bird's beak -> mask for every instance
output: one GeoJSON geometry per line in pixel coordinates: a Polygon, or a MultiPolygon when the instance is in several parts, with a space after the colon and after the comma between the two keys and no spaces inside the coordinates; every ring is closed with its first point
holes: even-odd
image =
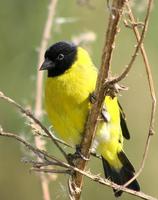
{"type": "Polygon", "coordinates": [[[45,60],[42,65],[41,64],[40,70],[48,70],[55,67],[55,63],[48,59],[45,59],[45,60]]]}

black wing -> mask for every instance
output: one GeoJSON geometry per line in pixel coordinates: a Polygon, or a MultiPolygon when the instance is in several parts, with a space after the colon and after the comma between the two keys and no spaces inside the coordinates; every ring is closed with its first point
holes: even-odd
{"type": "Polygon", "coordinates": [[[124,113],[122,108],[119,102],[118,103],[118,104],[120,108],[120,122],[123,136],[127,139],[130,139],[130,135],[127,127],[125,113],[124,113]]]}

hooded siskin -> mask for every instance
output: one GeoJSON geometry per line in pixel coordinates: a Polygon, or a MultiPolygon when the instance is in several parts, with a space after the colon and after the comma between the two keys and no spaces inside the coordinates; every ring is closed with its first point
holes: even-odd
{"type": "MultiPolygon", "coordinates": [[[[80,144],[85,124],[90,106],[89,96],[94,91],[97,77],[97,70],[92,62],[90,57],[86,50],[71,43],[63,41],[55,44],[48,48],[45,54],[45,60],[40,70],[47,70],[48,72],[45,89],[45,106],[50,121],[57,135],[63,140],[70,144],[75,145],[80,144]]],[[[102,157],[103,165],[106,178],[110,179],[116,183],[122,185],[134,176],[134,168],[126,156],[123,150],[123,136],[128,140],[130,137],[125,120],[125,116],[121,107],[118,103],[117,97],[111,98],[110,96],[106,96],[104,104],[104,109],[101,115],[105,115],[106,120],[101,120],[97,128],[95,140],[93,145],[96,150],[102,157]]],[[[138,182],[135,180],[127,187],[137,191],[141,190],[140,189],[138,182]]],[[[116,197],[121,195],[122,191],[114,191],[116,197]]]]}

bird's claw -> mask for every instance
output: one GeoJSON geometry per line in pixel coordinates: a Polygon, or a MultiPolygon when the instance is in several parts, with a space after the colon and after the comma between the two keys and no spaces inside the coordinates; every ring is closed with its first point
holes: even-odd
{"type": "Polygon", "coordinates": [[[96,101],[96,96],[94,92],[92,92],[91,94],[90,92],[89,99],[90,101],[93,105],[96,101]]]}
{"type": "Polygon", "coordinates": [[[86,157],[81,153],[80,146],[81,145],[76,145],[76,152],[73,154],[71,154],[71,153],[67,155],[69,163],[73,165],[75,165],[75,162],[76,160],[81,158],[82,159],[86,161],[87,161],[90,159],[86,157]]]}

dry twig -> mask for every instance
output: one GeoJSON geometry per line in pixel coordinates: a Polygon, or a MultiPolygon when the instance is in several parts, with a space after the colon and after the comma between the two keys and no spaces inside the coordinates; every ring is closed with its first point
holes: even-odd
{"type": "MultiPolygon", "coordinates": [[[[34,154],[43,159],[44,159],[45,162],[42,164],[42,162],[40,166],[38,162],[36,162],[36,165],[32,165],[36,168],[40,167],[41,166],[45,166],[49,164],[53,166],[53,165],[62,167],[66,168],[70,170],[73,170],[86,176],[94,181],[107,186],[112,187],[119,190],[121,189],[123,191],[128,193],[139,197],[143,199],[152,200],[157,200],[156,198],[152,197],[141,192],[136,192],[127,188],[123,187],[125,186],[120,186],[112,182],[107,179],[104,179],[96,175],[93,175],[81,170],[66,163],[58,159],[44,151],[39,149],[36,147],[34,147],[23,139],[19,137],[19,136],[12,133],[7,133],[2,130],[2,127],[0,130],[0,136],[10,137],[15,139],[22,143],[31,150],[34,154]]],[[[9,103],[12,104],[19,109],[20,109],[20,111],[32,119],[33,119],[36,124],[40,126],[41,126],[39,121],[34,119],[34,118],[30,112],[24,109],[16,102],[10,98],[5,96],[4,95],[1,91],[0,93],[0,97],[9,103]]],[[[43,130],[47,132],[46,130],[45,129],[43,130]]],[[[42,170],[45,171],[45,169],[42,170]]],[[[43,129],[42,126],[41,128],[43,129]]],[[[47,171],[48,173],[48,170],[47,171]]]]}
{"type": "Polygon", "coordinates": [[[58,141],[56,137],[54,137],[42,123],[32,114],[30,110],[25,109],[19,104],[12,99],[8,97],[5,95],[0,91],[0,98],[5,100],[7,102],[15,106],[21,113],[26,115],[28,118],[29,119],[33,120],[34,123],[39,126],[52,141],[57,147],[66,159],[67,159],[67,155],[63,149],[62,149],[58,143],[60,140],[58,141]]]}
{"type": "Polygon", "coordinates": [[[32,170],[40,172],[51,173],[62,173],[71,174],[72,169],[73,170],[83,175],[100,184],[105,185],[109,187],[111,187],[117,190],[121,190],[132,195],[139,197],[142,199],[149,200],[158,200],[158,199],[157,199],[142,192],[137,192],[116,184],[107,179],[104,179],[97,175],[94,175],[90,173],[83,171],[62,161],[42,150],[38,149],[38,148],[33,146],[17,135],[12,133],[8,133],[2,130],[2,128],[0,128],[0,136],[7,137],[9,137],[15,139],[24,145],[30,150],[38,157],[40,157],[43,161],[43,163],[41,163],[34,161],[28,161],[28,162],[33,164],[33,166],[32,170]],[[61,170],[55,169],[50,169],[42,168],[40,167],[47,166],[49,165],[53,166],[53,165],[62,167],[67,169],[59,169],[61,170]]]}
{"type": "MultiPolygon", "coordinates": [[[[43,73],[41,73],[38,69],[42,62],[45,50],[46,50],[48,43],[48,41],[51,35],[51,28],[53,23],[53,19],[55,14],[56,4],[57,6],[57,0],[50,0],[50,3],[48,9],[48,14],[44,29],[39,52],[38,64],[37,73],[36,91],[35,108],[35,117],[39,119],[41,118],[42,114],[42,93],[43,77],[43,73]]],[[[42,174],[41,172],[40,178],[42,187],[43,197],[44,200],[50,200],[49,187],[49,183],[47,177],[42,174]]],[[[36,137],[35,138],[35,142],[36,146],[40,148],[44,148],[44,144],[41,140],[40,136],[36,137]]]]}
{"type": "MultiPolygon", "coordinates": [[[[129,11],[129,17],[133,25],[133,29],[135,33],[137,40],[137,46],[130,62],[121,75],[116,78],[109,80],[109,71],[114,44],[115,38],[118,30],[118,26],[123,9],[126,0],[122,0],[118,1],[113,0],[111,13],[109,20],[108,29],[106,35],[106,40],[105,45],[103,51],[101,68],[99,72],[95,94],[96,100],[92,106],[92,108],[89,113],[89,116],[85,128],[84,136],[81,143],[81,154],[86,158],[90,159],[90,151],[92,142],[95,135],[95,131],[97,126],[98,117],[100,113],[104,99],[108,89],[109,84],[114,84],[126,77],[132,67],[140,47],[144,61],[148,78],[149,85],[152,101],[152,107],[149,131],[142,162],[140,168],[136,174],[134,178],[133,178],[123,186],[118,185],[108,180],[84,171],[87,161],[83,159],[76,160],[75,167],[69,164],[62,161],[42,150],[40,146],[35,147],[28,143],[17,135],[11,133],[7,133],[0,129],[0,136],[10,137],[15,139],[22,143],[32,151],[40,159],[37,161],[29,161],[33,166],[33,170],[41,172],[50,173],[65,173],[71,175],[74,170],[75,172],[75,176],[73,172],[72,180],[69,185],[70,187],[70,198],[72,199],[79,200],[81,193],[83,181],[83,176],[86,176],[94,181],[99,183],[113,188],[117,190],[121,190],[130,194],[134,195],[143,199],[152,200],[156,200],[156,198],[152,197],[141,192],[137,192],[129,189],[125,187],[134,179],[140,174],[144,166],[147,154],[150,141],[151,135],[153,135],[155,110],[156,106],[156,100],[152,77],[150,66],[142,42],[144,38],[145,33],[147,29],[148,22],[151,6],[153,0],[148,0],[148,4],[147,13],[145,18],[144,25],[141,35],[141,37],[136,25],[135,19],[132,13],[128,4],[127,5],[129,11]],[[49,167],[56,166],[61,168],[59,169],[45,168],[49,166],[49,167]]],[[[19,104],[10,98],[6,96],[0,91],[0,98],[15,106],[17,108],[43,130],[47,136],[51,139],[62,153],[67,160],[67,156],[65,152],[58,143],[63,143],[51,134],[42,124],[38,119],[40,118],[42,113],[41,104],[42,77],[42,73],[38,72],[36,104],[35,109],[35,116],[28,110],[25,109],[19,104]]],[[[51,24],[54,13],[54,7],[49,12],[47,23],[41,45],[41,50],[39,56],[39,62],[38,67],[43,59],[44,50],[45,51],[50,33],[51,24]]],[[[43,192],[45,200],[49,200],[49,195],[48,184],[46,179],[44,180],[42,175],[43,192]]],[[[50,5],[55,6],[58,0],[52,0],[50,5]]]]}
{"type": "MultiPolygon", "coordinates": [[[[124,5],[126,1],[124,0],[117,1],[113,0],[112,7],[112,12],[110,15],[108,27],[106,35],[105,44],[103,51],[101,67],[99,73],[97,81],[96,89],[95,93],[96,99],[95,103],[92,106],[92,108],[89,113],[82,140],[80,145],[81,153],[85,158],[89,159],[91,146],[94,138],[97,125],[97,120],[100,113],[105,96],[106,91],[107,92],[103,86],[106,79],[107,80],[108,78],[110,65],[112,54],[112,52],[114,48],[114,43],[116,35],[118,31],[118,26],[123,10],[124,5]]],[[[76,200],[80,199],[81,192],[83,183],[83,175],[79,173],[76,173],[72,178],[71,183],[71,187],[73,190],[71,194],[72,198],[76,200]]],[[[87,163],[86,159],[81,158],[76,160],[76,167],[84,171],[87,163]]]]}
{"type": "Polygon", "coordinates": [[[40,67],[43,61],[45,51],[48,45],[48,42],[51,36],[51,29],[53,24],[54,14],[55,16],[55,11],[57,3],[57,0],[50,0],[50,3],[48,7],[48,14],[45,25],[43,32],[43,36],[42,37],[40,46],[39,51],[37,69],[37,73],[36,92],[35,109],[36,117],[41,118],[42,112],[42,94],[43,78],[43,74],[40,70],[39,72],[39,67],[40,67]]]}
{"type": "MultiPolygon", "coordinates": [[[[132,181],[138,177],[142,171],[144,167],[147,156],[148,151],[150,143],[151,137],[154,133],[154,124],[156,108],[156,97],[153,80],[152,76],[151,69],[147,56],[143,43],[141,43],[140,48],[141,53],[143,58],[144,63],[147,75],[149,86],[151,97],[152,103],[151,114],[150,119],[149,130],[145,146],[143,156],[142,163],[141,161],[140,167],[138,171],[132,179],[131,179],[124,185],[125,187],[129,185],[132,181]]],[[[127,4],[128,14],[128,16],[131,22],[131,24],[136,24],[136,21],[134,16],[130,8],[129,4],[127,4]]],[[[141,37],[139,32],[137,28],[137,26],[132,26],[134,33],[136,37],[138,44],[139,42],[141,37]]],[[[152,0],[150,0],[148,4],[148,9],[146,17],[147,18],[149,17],[150,9],[151,11],[152,0]]],[[[146,25],[147,27],[147,21],[148,21],[147,19],[145,20],[146,24],[144,24],[144,29],[146,25]]]]}
{"type": "MultiPolygon", "coordinates": [[[[116,184],[112,182],[107,179],[105,179],[97,175],[94,175],[78,169],[78,168],[73,167],[71,166],[72,169],[77,172],[82,174],[83,175],[96,182],[103,185],[107,185],[106,186],[114,188],[116,190],[121,190],[134,196],[138,197],[142,199],[149,200],[158,200],[157,198],[153,197],[142,192],[138,192],[127,188],[116,184]]],[[[44,172],[47,173],[54,173],[54,170],[48,169],[41,169],[43,170],[39,170],[44,172]]],[[[71,198],[72,199],[75,199],[73,198],[72,197],[71,195],[71,198]]]]}
{"type": "MultiPolygon", "coordinates": [[[[143,29],[140,37],[139,38],[138,43],[133,54],[131,59],[129,63],[120,75],[112,80],[112,81],[109,82],[112,84],[117,83],[125,78],[131,69],[136,58],[138,54],[138,52],[141,46],[145,36],[145,34],[147,30],[149,18],[150,13],[153,0],[148,0],[149,3],[148,4],[146,15],[145,17],[143,29]]],[[[132,27],[135,28],[136,28],[136,26],[132,27]]]]}

